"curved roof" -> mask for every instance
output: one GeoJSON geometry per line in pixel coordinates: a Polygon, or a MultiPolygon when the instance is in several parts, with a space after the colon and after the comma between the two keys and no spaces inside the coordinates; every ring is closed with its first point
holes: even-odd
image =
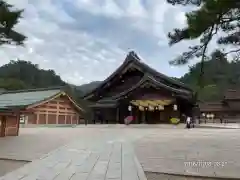
{"type": "Polygon", "coordinates": [[[157,71],[141,61],[141,60],[134,51],[131,51],[127,56],[121,66],[118,67],[112,74],[99,84],[99,86],[88,93],[82,98],[89,99],[93,93],[102,88],[111,80],[118,74],[122,72],[124,69],[128,68],[131,64],[136,66],[143,70],[144,73],[147,73],[153,78],[157,81],[161,82],[163,81],[167,83],[172,84],[172,86],[177,86],[182,89],[185,89],[186,91],[190,91],[192,92],[191,88],[187,86],[181,82],[167,76],[157,71]]]}

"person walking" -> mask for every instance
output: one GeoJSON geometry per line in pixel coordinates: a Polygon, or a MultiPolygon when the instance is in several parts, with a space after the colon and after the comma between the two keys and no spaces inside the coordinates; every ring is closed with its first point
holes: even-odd
{"type": "Polygon", "coordinates": [[[191,119],[188,115],[187,117],[186,122],[186,128],[190,129],[191,119]]]}

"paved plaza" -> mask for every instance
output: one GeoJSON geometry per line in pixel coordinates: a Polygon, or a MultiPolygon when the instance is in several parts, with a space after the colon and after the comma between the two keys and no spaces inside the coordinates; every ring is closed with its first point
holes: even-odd
{"type": "MultiPolygon", "coordinates": [[[[48,180],[57,179],[85,179],[89,180],[120,179],[124,180],[131,179],[145,179],[143,171],[147,172],[166,173],[179,175],[180,174],[199,176],[234,178],[240,178],[240,155],[239,157],[240,149],[240,129],[189,129],[175,128],[171,126],[166,127],[142,126],[115,126],[93,126],[74,128],[41,128],[23,129],[22,134],[18,137],[6,139],[0,139],[0,146],[5,148],[0,150],[0,158],[14,158],[24,160],[30,160],[34,163],[29,163],[19,169],[0,178],[1,180],[10,179],[14,177],[25,180],[40,179],[48,180]],[[51,138],[47,138],[50,134],[51,138]],[[33,160],[40,158],[40,160],[33,160]]],[[[168,177],[160,179],[170,179],[168,177]]]]}
{"type": "Polygon", "coordinates": [[[166,130],[162,129],[161,132],[154,131],[150,134],[147,135],[135,144],[135,151],[141,164],[142,164],[145,171],[175,174],[183,174],[197,176],[219,177],[232,178],[240,178],[239,168],[240,170],[240,140],[239,142],[240,134],[240,129],[200,129],[182,130],[178,129],[174,130],[166,130]]]}

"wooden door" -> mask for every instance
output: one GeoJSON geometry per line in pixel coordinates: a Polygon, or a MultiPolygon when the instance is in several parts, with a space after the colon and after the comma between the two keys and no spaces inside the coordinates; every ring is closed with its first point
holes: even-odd
{"type": "Polygon", "coordinates": [[[1,119],[0,117],[0,137],[4,137],[5,136],[6,122],[6,118],[4,115],[1,119]]]}

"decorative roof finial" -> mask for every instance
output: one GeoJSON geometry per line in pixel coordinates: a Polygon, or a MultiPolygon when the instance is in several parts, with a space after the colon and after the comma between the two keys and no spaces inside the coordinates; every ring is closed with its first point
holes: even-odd
{"type": "Polygon", "coordinates": [[[132,48],[128,48],[129,55],[130,54],[132,55],[135,54],[134,50],[132,48]]]}

